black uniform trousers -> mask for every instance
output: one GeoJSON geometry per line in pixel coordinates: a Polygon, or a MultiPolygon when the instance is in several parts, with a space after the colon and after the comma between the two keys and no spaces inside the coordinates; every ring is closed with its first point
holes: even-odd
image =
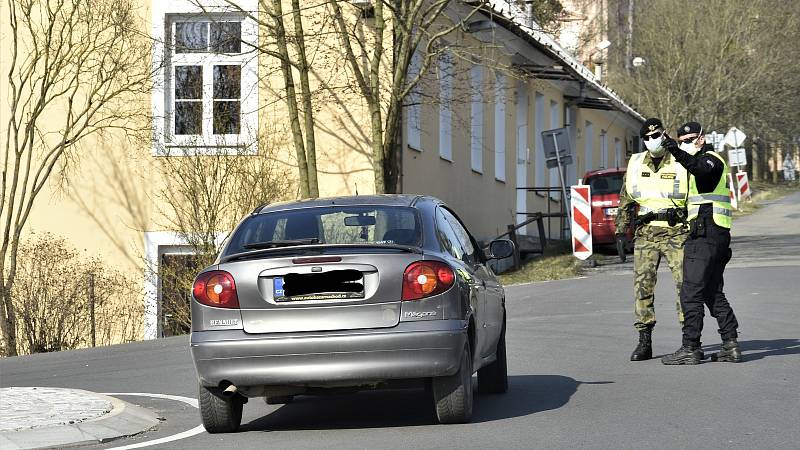
{"type": "Polygon", "coordinates": [[[691,233],[685,244],[683,266],[684,275],[680,298],[684,316],[683,335],[683,345],[700,346],[704,315],[704,305],[708,307],[711,315],[717,320],[721,337],[725,340],[737,337],[738,321],[723,291],[723,274],[726,264],[731,260],[730,239],[730,231],[715,224],[710,214],[702,214],[706,208],[701,208],[701,213],[691,224],[691,233]]]}

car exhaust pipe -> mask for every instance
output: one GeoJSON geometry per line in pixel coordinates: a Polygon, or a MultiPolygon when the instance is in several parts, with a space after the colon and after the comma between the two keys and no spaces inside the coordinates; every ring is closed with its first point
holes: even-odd
{"type": "Polygon", "coordinates": [[[238,392],[238,388],[233,384],[229,384],[223,391],[223,396],[227,397],[231,397],[235,396],[238,392]]]}

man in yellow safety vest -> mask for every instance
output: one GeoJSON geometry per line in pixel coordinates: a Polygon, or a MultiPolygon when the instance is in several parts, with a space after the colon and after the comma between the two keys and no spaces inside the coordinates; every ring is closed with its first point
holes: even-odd
{"type": "Polygon", "coordinates": [[[684,249],[683,280],[680,299],[684,314],[682,346],[675,352],[662,358],[662,363],[670,365],[698,364],[703,357],[700,340],[703,326],[704,305],[708,307],[712,316],[717,320],[722,340],[721,352],[711,357],[714,361],[741,362],[741,355],[737,340],[738,321],[723,291],[723,274],[725,266],[731,260],[730,237],[732,214],[728,184],[728,167],[724,159],[713,151],[713,146],[705,144],[702,126],[696,122],[689,122],[678,128],[678,143],[667,136],[664,146],[690,174],[689,193],[687,204],[690,224],[690,234],[684,249]]]}
{"type": "Polygon", "coordinates": [[[679,299],[682,279],[683,247],[689,231],[685,224],[685,203],[689,188],[688,174],[663,147],[664,127],[658,118],[649,118],[639,132],[647,150],[633,155],[629,161],[620,195],[620,201],[616,221],[616,232],[619,240],[631,223],[636,224],[634,254],[634,301],[635,327],[639,333],[639,342],[630,357],[631,361],[640,361],[652,358],[652,331],[656,322],[654,303],[654,294],[658,268],[662,257],[666,259],[677,287],[676,304],[679,322],[683,320],[679,299]],[[633,213],[638,204],[638,212],[633,213]]]}

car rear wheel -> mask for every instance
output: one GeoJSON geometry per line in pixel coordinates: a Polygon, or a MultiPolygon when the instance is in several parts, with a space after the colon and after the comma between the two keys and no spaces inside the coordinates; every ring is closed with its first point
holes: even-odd
{"type": "Polygon", "coordinates": [[[204,428],[210,433],[227,433],[237,431],[241,422],[244,399],[238,396],[225,397],[220,389],[208,388],[200,385],[198,398],[199,402],[199,407],[204,428]]]}
{"type": "Polygon", "coordinates": [[[497,394],[501,394],[507,392],[508,388],[507,373],[507,365],[505,335],[505,321],[497,345],[495,361],[488,365],[478,370],[478,388],[480,393],[497,394]]]}
{"type": "Polygon", "coordinates": [[[432,378],[432,388],[437,418],[440,423],[465,423],[469,421],[472,415],[473,401],[472,370],[472,355],[468,344],[466,344],[459,369],[455,374],[449,376],[432,378]]]}

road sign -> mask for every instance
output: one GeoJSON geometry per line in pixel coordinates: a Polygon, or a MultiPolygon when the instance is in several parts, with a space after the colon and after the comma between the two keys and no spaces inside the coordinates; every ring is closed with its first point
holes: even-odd
{"type": "Polygon", "coordinates": [[[716,152],[720,152],[724,150],[724,135],[713,131],[706,134],[705,137],[705,141],[710,144],[713,145],[716,152]]]}
{"type": "Polygon", "coordinates": [[[587,185],[578,185],[576,186],[571,186],[571,202],[572,214],[571,229],[573,253],[578,259],[585,260],[592,254],[592,243],[591,224],[590,187],[587,185]]]}
{"type": "Polygon", "coordinates": [[[541,133],[547,168],[558,167],[559,163],[557,156],[561,158],[560,164],[565,165],[572,164],[573,160],[571,155],[572,151],[567,127],[557,129],[547,130],[541,133]]]}
{"type": "Polygon", "coordinates": [[[744,148],[735,148],[728,151],[729,166],[743,166],[747,165],[745,150],[744,148]]]}
{"type": "Polygon", "coordinates": [[[731,205],[734,210],[738,209],[737,198],[737,194],[736,196],[737,191],[733,183],[733,179],[732,175],[728,172],[729,194],[731,202],[731,205]]]}
{"type": "Polygon", "coordinates": [[[724,141],[728,146],[736,148],[743,144],[747,136],[742,131],[737,129],[736,127],[732,127],[725,135],[724,141]]]}
{"type": "Polygon", "coordinates": [[[738,193],[739,199],[751,198],[751,191],[749,186],[748,177],[746,172],[738,172],[736,175],[737,179],[738,189],[738,193]]]}
{"type": "MultiPolygon", "coordinates": [[[[562,205],[566,198],[566,190],[564,170],[564,166],[568,164],[572,164],[571,151],[572,153],[568,130],[565,126],[557,129],[547,130],[541,133],[546,160],[546,166],[549,168],[557,167],[559,176],[562,194],[562,205]]],[[[568,220],[570,216],[570,208],[564,207],[563,210],[567,212],[568,220]]]]}

